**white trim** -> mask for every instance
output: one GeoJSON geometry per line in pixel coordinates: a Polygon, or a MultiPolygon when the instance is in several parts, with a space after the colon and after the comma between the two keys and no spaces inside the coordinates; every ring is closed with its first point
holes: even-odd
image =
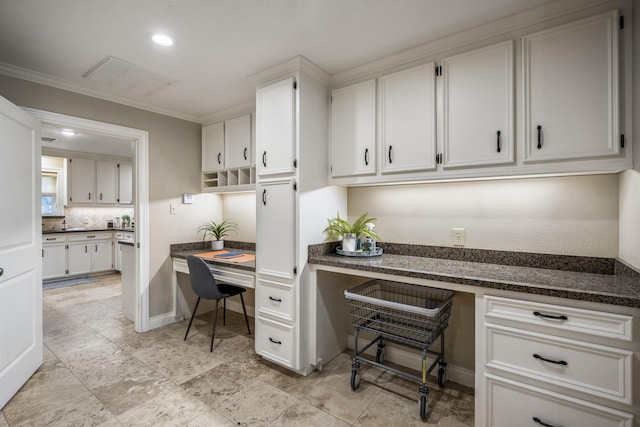
{"type": "Polygon", "coordinates": [[[2,62],[0,62],[0,74],[56,88],[124,105],[192,122],[200,123],[200,118],[195,116],[173,110],[167,109],[142,102],[136,101],[120,96],[108,94],[99,90],[88,88],[67,80],[2,62]]]}
{"type": "Polygon", "coordinates": [[[148,330],[156,329],[157,328],[175,323],[177,319],[176,318],[173,313],[169,312],[149,318],[148,326],[148,330]]]}
{"type": "Polygon", "coordinates": [[[216,112],[202,117],[202,125],[205,126],[231,119],[248,114],[255,114],[256,108],[255,96],[252,100],[227,109],[216,112]]]}
{"type": "Polygon", "coordinates": [[[148,190],[149,176],[149,135],[147,131],[86,119],[45,111],[22,107],[25,111],[43,122],[59,126],[66,126],[92,133],[117,137],[134,140],[135,150],[134,159],[135,163],[136,185],[135,215],[137,224],[136,231],[136,248],[141,250],[136,250],[136,293],[137,297],[135,318],[134,325],[136,332],[144,332],[148,330],[150,322],[149,315],[149,194],[148,190]]]}

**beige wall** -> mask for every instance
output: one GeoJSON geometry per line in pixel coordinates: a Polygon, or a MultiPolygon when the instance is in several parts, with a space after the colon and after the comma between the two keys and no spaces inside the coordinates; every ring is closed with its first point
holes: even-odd
{"type": "Polygon", "coordinates": [[[174,118],[22,80],[0,75],[0,95],[21,106],[69,115],[149,131],[149,140],[150,266],[150,316],[159,315],[170,311],[172,302],[171,289],[172,266],[169,256],[169,245],[173,243],[195,241],[200,238],[195,230],[202,221],[222,217],[222,205],[219,196],[210,194],[196,195],[193,205],[182,205],[182,193],[200,193],[201,124],[174,118]],[[177,215],[169,215],[169,203],[176,203],[177,215]]]}
{"type": "Polygon", "coordinates": [[[254,243],[256,232],[256,199],[255,192],[242,193],[226,194],[222,196],[222,207],[224,218],[234,221],[238,224],[238,233],[226,238],[229,240],[254,243]]]}
{"type": "Polygon", "coordinates": [[[451,228],[460,227],[466,229],[466,247],[473,248],[589,256],[618,257],[618,175],[593,175],[587,176],[521,179],[356,188],[348,189],[348,212],[350,221],[364,212],[378,218],[376,229],[383,241],[441,246],[451,246],[451,228]]]}

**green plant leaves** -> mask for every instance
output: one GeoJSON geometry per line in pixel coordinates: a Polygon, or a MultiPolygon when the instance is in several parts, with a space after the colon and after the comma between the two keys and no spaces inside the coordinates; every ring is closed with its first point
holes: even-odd
{"type": "Polygon", "coordinates": [[[203,233],[203,240],[206,240],[207,236],[211,236],[217,240],[222,240],[226,236],[227,236],[231,233],[237,233],[238,229],[238,224],[230,220],[225,220],[220,223],[216,223],[215,221],[206,222],[197,228],[197,231],[203,233]]]}
{"type": "Polygon", "coordinates": [[[364,235],[372,238],[376,240],[381,240],[377,234],[368,228],[367,224],[375,222],[378,219],[368,216],[368,212],[362,215],[351,225],[345,220],[339,217],[339,212],[336,217],[328,219],[328,226],[323,230],[327,235],[325,240],[327,241],[340,239],[344,234],[354,234],[358,237],[364,235]]]}

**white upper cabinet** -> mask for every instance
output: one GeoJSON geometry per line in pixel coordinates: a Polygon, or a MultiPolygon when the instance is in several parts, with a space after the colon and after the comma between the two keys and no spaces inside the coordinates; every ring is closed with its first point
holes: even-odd
{"type": "Polygon", "coordinates": [[[118,165],[118,198],[117,200],[119,204],[133,204],[133,168],[132,163],[124,162],[120,162],[118,165]]]}
{"type": "Polygon", "coordinates": [[[225,151],[225,165],[226,169],[245,167],[251,166],[251,115],[245,115],[240,117],[225,121],[224,131],[225,151]]]}
{"type": "Polygon", "coordinates": [[[256,108],[258,112],[256,123],[256,152],[257,174],[262,177],[295,173],[296,164],[295,135],[295,98],[294,79],[290,77],[275,83],[259,88],[256,97],[256,108]]]}
{"type": "Polygon", "coordinates": [[[504,164],[514,162],[514,131],[513,108],[514,102],[513,85],[513,43],[512,40],[458,55],[445,58],[442,63],[443,85],[443,156],[442,169],[504,164]]]}
{"type": "Polygon", "coordinates": [[[382,173],[436,170],[435,158],[436,152],[436,124],[435,63],[431,62],[423,65],[384,76],[380,80],[380,95],[381,117],[380,126],[382,173]]]}
{"type": "Polygon", "coordinates": [[[68,158],[69,200],[69,204],[92,204],[96,203],[96,165],[94,159],[76,158],[68,158]]]}
{"type": "Polygon", "coordinates": [[[224,169],[224,122],[223,122],[203,127],[202,132],[202,171],[220,171],[224,169]]]}
{"type": "Polygon", "coordinates": [[[618,87],[618,13],[615,11],[524,36],[522,40],[523,62],[524,162],[587,159],[608,156],[616,156],[620,154],[618,87]]]}
{"type": "Polygon", "coordinates": [[[331,176],[336,177],[376,174],[376,79],[349,86],[332,91],[331,154],[331,176]]]}
{"type": "Polygon", "coordinates": [[[97,183],[96,187],[97,193],[96,202],[99,204],[113,204],[117,203],[118,181],[118,163],[114,161],[102,160],[96,160],[96,169],[97,183]]]}

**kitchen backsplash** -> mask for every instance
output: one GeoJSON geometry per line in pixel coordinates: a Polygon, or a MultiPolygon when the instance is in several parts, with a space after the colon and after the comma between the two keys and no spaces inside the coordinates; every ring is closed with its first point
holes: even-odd
{"type": "MultiPolygon", "coordinates": [[[[135,225],[134,208],[114,207],[65,207],[64,211],[67,228],[75,228],[82,227],[90,229],[103,228],[107,228],[107,221],[126,214],[132,218],[132,221],[135,225]]],[[[58,229],[62,229],[63,218],[58,217],[54,218],[49,218],[43,217],[42,222],[43,226],[43,230],[58,229]]]]}

